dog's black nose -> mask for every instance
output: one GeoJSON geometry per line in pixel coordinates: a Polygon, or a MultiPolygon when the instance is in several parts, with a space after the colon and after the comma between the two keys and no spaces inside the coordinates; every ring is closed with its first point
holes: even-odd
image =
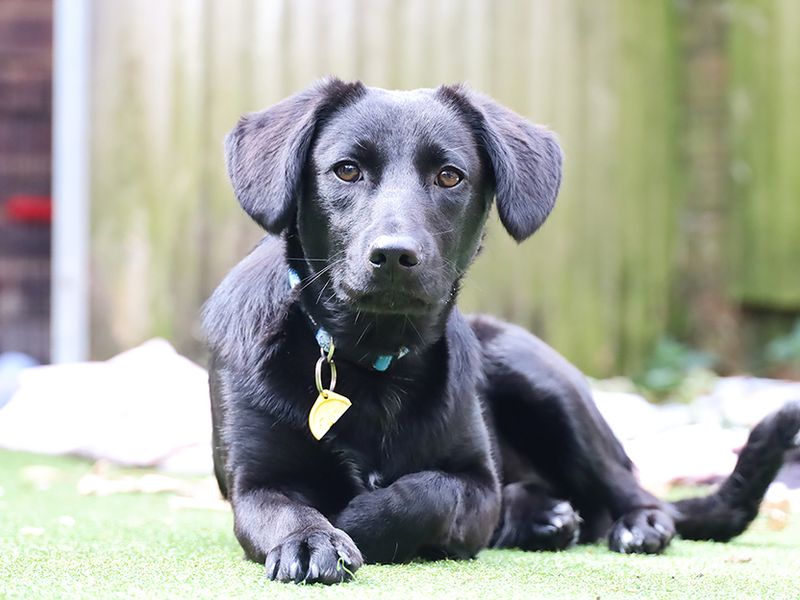
{"type": "Polygon", "coordinates": [[[370,246],[369,256],[369,260],[374,268],[392,267],[399,266],[403,268],[409,269],[416,266],[420,263],[420,253],[418,244],[413,238],[406,236],[392,236],[382,235],[375,239],[370,246]]]}

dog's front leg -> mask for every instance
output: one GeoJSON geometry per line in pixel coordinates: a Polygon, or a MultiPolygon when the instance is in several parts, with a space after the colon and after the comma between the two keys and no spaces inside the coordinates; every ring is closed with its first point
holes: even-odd
{"type": "Polygon", "coordinates": [[[361,553],[348,535],[335,527],[316,509],[291,499],[279,492],[267,489],[253,489],[236,494],[232,499],[235,534],[250,559],[265,564],[266,574],[271,579],[281,581],[336,583],[347,580],[363,563],[361,553]]]}
{"type": "Polygon", "coordinates": [[[336,526],[349,534],[361,550],[367,561],[383,563],[408,561],[417,556],[446,556],[462,558],[472,557],[488,544],[498,520],[500,503],[498,485],[495,477],[490,472],[483,475],[461,474],[457,475],[438,471],[424,471],[403,476],[385,488],[361,494],[352,499],[343,511],[333,519],[336,526]]]}

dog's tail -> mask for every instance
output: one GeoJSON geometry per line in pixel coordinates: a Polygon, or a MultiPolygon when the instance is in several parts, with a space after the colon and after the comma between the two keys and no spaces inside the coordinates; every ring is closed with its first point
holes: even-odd
{"type": "Polygon", "coordinates": [[[724,481],[716,492],[708,496],[682,500],[672,504],[677,533],[685,539],[727,541],[742,533],[758,514],[760,504],[769,486],[783,464],[786,451],[800,444],[800,399],[785,405],[779,410],[763,419],[752,431],[739,457],[733,473],[724,481]]]}

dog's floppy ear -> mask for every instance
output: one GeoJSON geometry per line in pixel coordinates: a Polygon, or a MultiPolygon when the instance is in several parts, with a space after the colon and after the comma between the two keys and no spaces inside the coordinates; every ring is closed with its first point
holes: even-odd
{"type": "Polygon", "coordinates": [[[328,78],[264,111],[244,115],[225,139],[225,150],[227,169],[236,197],[246,212],[268,232],[277,234],[288,226],[293,216],[296,198],[300,190],[302,174],[313,137],[318,125],[338,107],[361,96],[367,90],[360,82],[346,83],[334,78],[328,78]]]}
{"type": "Polygon", "coordinates": [[[553,208],[560,187],[562,164],[562,152],[555,135],[544,127],[535,125],[487,97],[473,92],[461,85],[440,87],[440,93],[445,100],[454,105],[463,112],[474,129],[479,143],[485,152],[491,165],[494,177],[497,208],[501,222],[512,237],[520,242],[532,235],[542,224],[553,208]]]}

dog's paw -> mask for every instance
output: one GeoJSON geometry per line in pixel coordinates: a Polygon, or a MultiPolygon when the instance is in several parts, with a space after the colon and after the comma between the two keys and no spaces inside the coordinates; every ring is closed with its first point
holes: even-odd
{"type": "Polygon", "coordinates": [[[657,554],[662,552],[668,545],[675,534],[675,527],[673,519],[662,510],[654,509],[637,509],[623,516],[612,525],[608,538],[609,546],[611,550],[622,553],[636,553],[657,554]]]}
{"type": "Polygon", "coordinates": [[[350,537],[343,531],[337,529],[329,530],[313,529],[295,533],[286,538],[267,553],[265,561],[266,574],[269,579],[284,582],[333,584],[348,581],[352,575],[364,563],[360,552],[350,537]]]}
{"type": "Polygon", "coordinates": [[[550,505],[537,511],[522,515],[518,514],[507,514],[500,529],[493,546],[497,548],[518,548],[531,551],[556,551],[563,550],[575,544],[578,540],[580,528],[580,518],[569,502],[554,500],[550,505]]]}

